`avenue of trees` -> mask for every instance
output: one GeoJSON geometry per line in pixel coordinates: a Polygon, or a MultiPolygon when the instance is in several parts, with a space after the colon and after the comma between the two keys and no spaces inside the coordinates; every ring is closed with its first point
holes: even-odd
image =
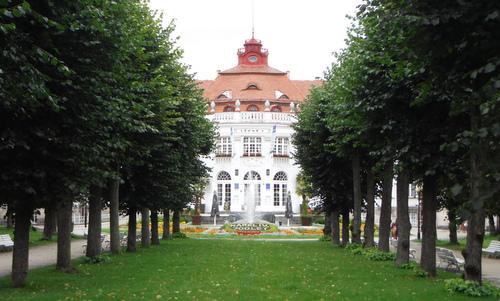
{"type": "Polygon", "coordinates": [[[500,215],[500,51],[500,2],[484,0],[450,1],[420,0],[416,1],[366,0],[359,7],[348,36],[346,49],[337,54],[337,60],[326,73],[324,85],[314,89],[302,107],[294,139],[297,150],[296,155],[306,178],[310,180],[315,194],[324,199],[324,206],[332,224],[332,243],[339,244],[339,216],[343,217],[343,243],[349,242],[349,212],[353,212],[352,243],[361,243],[361,211],[366,210],[366,221],[363,244],[367,246],[374,246],[374,197],[381,196],[378,248],[383,251],[389,251],[392,179],[397,179],[397,213],[398,239],[396,264],[401,265],[409,261],[410,223],[408,212],[408,188],[410,183],[417,183],[422,189],[423,230],[421,268],[431,276],[436,276],[436,211],[443,208],[448,210],[452,232],[456,232],[456,220],[468,220],[467,246],[462,252],[465,259],[465,279],[481,282],[481,254],[487,216],[494,232],[493,215],[500,215]]]}
{"type": "MultiPolygon", "coordinates": [[[[179,211],[192,201],[196,187],[208,172],[199,157],[212,151],[214,129],[204,115],[206,109],[201,92],[185,66],[179,62],[182,52],[176,47],[172,24],[164,29],[159,18],[142,0],[92,1],[5,0],[0,3],[0,204],[7,205],[15,220],[12,283],[15,288],[25,283],[28,270],[28,243],[31,219],[36,208],[45,208],[47,221],[44,236],[49,239],[57,230],[57,269],[71,272],[71,227],[73,203],[82,200],[89,203],[89,227],[86,255],[98,261],[101,251],[101,208],[110,207],[111,251],[118,254],[120,246],[118,219],[120,212],[129,215],[128,252],[136,249],[136,213],[142,213],[142,245],[158,244],[158,216],[163,213],[168,220],[170,209],[178,219],[179,211]],[[150,216],[153,227],[148,229],[150,216]]],[[[167,222],[164,237],[169,234],[167,222]]]]}

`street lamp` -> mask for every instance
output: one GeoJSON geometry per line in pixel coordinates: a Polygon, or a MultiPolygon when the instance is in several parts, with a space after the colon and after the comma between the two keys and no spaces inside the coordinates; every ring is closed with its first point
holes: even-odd
{"type": "Polygon", "coordinates": [[[417,219],[417,240],[421,240],[421,209],[422,191],[422,187],[419,185],[416,186],[417,196],[417,219]]]}

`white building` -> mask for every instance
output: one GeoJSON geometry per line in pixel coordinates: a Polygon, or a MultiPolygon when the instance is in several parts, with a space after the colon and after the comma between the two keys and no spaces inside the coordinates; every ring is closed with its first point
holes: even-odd
{"type": "Polygon", "coordinates": [[[239,213],[244,211],[245,204],[244,195],[250,181],[254,181],[256,189],[256,213],[272,213],[279,215],[284,213],[287,192],[291,192],[293,212],[298,215],[301,199],[295,193],[297,173],[299,169],[294,160],[291,139],[293,132],[292,125],[296,120],[296,113],[312,85],[321,85],[321,80],[309,81],[290,80],[289,74],[270,67],[267,62],[268,52],[262,46],[261,42],[253,38],[245,41],[244,47],[237,51],[238,63],[236,67],[220,72],[215,80],[200,81],[200,86],[204,91],[204,96],[210,103],[207,117],[216,124],[218,133],[217,150],[206,163],[212,170],[202,205],[202,213],[210,213],[214,191],[218,197],[219,209],[221,213],[239,213]]]}

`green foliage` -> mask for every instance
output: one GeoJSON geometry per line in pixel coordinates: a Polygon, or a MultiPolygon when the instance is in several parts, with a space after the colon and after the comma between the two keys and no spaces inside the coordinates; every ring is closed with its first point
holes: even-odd
{"type": "Polygon", "coordinates": [[[187,235],[181,232],[175,232],[177,233],[172,233],[171,236],[172,239],[184,239],[189,237],[185,236],[187,235]]]}
{"type": "Polygon", "coordinates": [[[454,293],[459,293],[475,297],[482,297],[489,296],[500,297],[500,289],[491,284],[492,283],[484,282],[481,286],[478,282],[469,281],[456,278],[458,279],[449,279],[445,280],[445,286],[448,291],[454,293]]]}
{"type": "Polygon", "coordinates": [[[351,252],[351,254],[356,255],[361,255],[372,261],[394,261],[396,257],[394,253],[380,251],[378,248],[363,248],[363,246],[359,244],[349,244],[345,246],[345,249],[351,252]]]}
{"type": "Polygon", "coordinates": [[[90,257],[83,257],[84,262],[88,264],[101,264],[108,263],[111,261],[111,257],[108,255],[100,255],[102,256],[90,257]]]}
{"type": "Polygon", "coordinates": [[[326,240],[326,242],[331,241],[332,237],[331,239],[331,236],[327,235],[322,235],[319,239],[319,241],[325,242],[326,240]]]}

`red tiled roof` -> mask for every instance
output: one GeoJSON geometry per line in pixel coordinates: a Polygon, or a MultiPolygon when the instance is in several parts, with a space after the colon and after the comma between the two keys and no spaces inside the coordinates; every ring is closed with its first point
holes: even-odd
{"type": "Polygon", "coordinates": [[[214,100],[225,91],[231,90],[232,99],[267,99],[272,100],[276,99],[275,91],[279,91],[287,96],[292,101],[303,101],[309,93],[311,87],[321,85],[322,81],[318,80],[313,80],[309,81],[303,80],[290,80],[286,74],[282,74],[238,73],[220,73],[218,77],[214,80],[209,80],[199,81],[199,85],[204,91],[203,96],[209,100],[214,100]],[[255,83],[259,89],[246,89],[250,83],[255,83]]]}

